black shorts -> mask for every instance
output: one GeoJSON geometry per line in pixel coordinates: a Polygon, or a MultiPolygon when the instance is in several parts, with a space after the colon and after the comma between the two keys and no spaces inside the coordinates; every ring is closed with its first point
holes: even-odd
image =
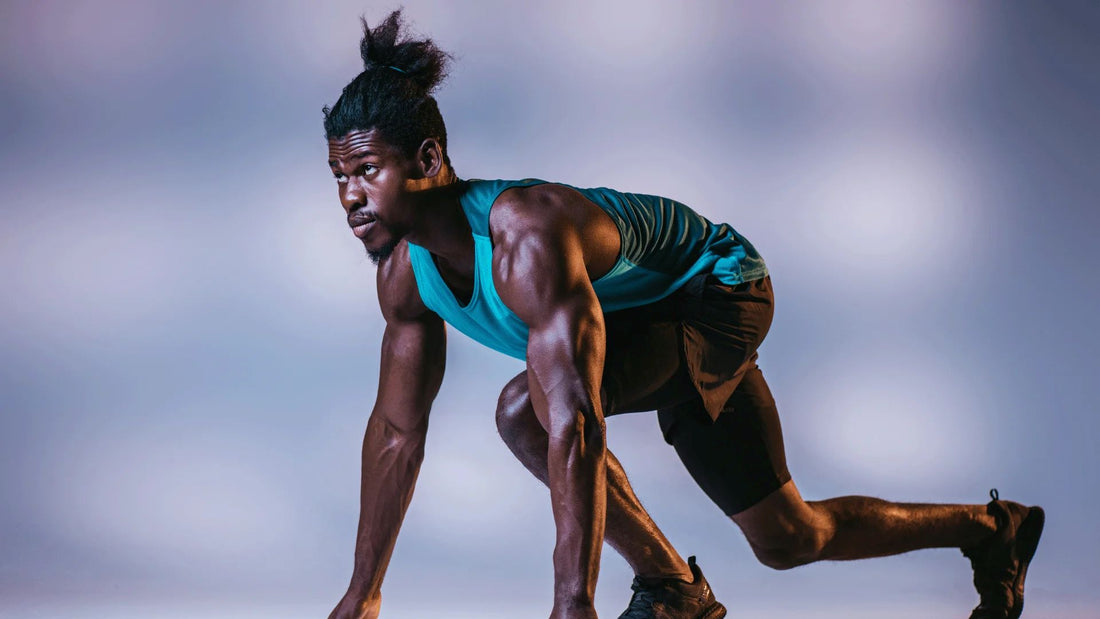
{"type": "Polygon", "coordinates": [[[775,402],[757,364],[757,349],[771,326],[774,300],[769,277],[735,286],[724,285],[712,275],[698,275],[666,299],[650,305],[606,314],[607,348],[601,395],[605,416],[629,412],[656,410],[665,440],[675,448],[685,467],[708,496],[729,516],[749,508],[791,479],[786,465],[780,424],[775,402]]]}

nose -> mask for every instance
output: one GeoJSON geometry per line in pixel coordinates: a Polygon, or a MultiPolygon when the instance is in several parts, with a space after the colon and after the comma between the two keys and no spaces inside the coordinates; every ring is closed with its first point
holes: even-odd
{"type": "Polygon", "coordinates": [[[362,182],[360,178],[356,176],[350,176],[347,181],[342,198],[342,202],[346,212],[350,213],[366,205],[366,193],[362,182]]]}

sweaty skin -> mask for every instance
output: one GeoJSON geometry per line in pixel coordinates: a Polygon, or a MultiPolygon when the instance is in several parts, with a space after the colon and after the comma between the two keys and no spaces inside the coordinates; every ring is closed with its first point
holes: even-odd
{"type": "MultiPolygon", "coordinates": [[[[459,199],[462,184],[443,160],[438,141],[428,138],[412,156],[405,156],[374,130],[354,132],[329,142],[329,162],[350,227],[379,265],[377,282],[381,308],[387,324],[383,340],[379,389],[364,440],[360,514],[352,582],[331,617],[377,617],[381,584],[422,460],[428,413],[443,377],[445,350],[443,322],[420,300],[404,240],[423,246],[435,256],[444,279],[460,298],[469,296],[474,280],[474,245],[459,199]]],[[[604,357],[603,315],[590,282],[613,267],[619,252],[619,232],[607,215],[570,188],[552,185],[509,189],[498,198],[490,215],[494,281],[501,299],[529,326],[527,387],[535,413],[549,440],[547,463],[557,542],[554,553],[555,599],[552,617],[596,617],[593,602],[605,524],[607,454],[599,393],[604,357]]],[[[659,567],[686,574],[680,557],[661,556],[659,567]]]]}
{"type": "MultiPolygon", "coordinates": [[[[490,213],[494,281],[501,300],[530,327],[527,370],[504,388],[497,414],[503,437],[527,468],[549,485],[558,540],[554,551],[555,593],[552,618],[595,618],[593,598],[604,534],[639,575],[688,577],[688,568],[640,505],[617,461],[606,449],[600,387],[605,357],[603,316],[590,282],[611,269],[620,251],[618,231],[604,212],[567,187],[549,184],[507,190],[499,196],[490,213]]],[[[337,619],[373,619],[379,616],[381,584],[422,462],[429,412],[444,374],[445,338],[443,321],[423,304],[410,266],[407,241],[431,251],[444,279],[460,299],[469,297],[474,285],[474,241],[458,198],[464,186],[443,159],[439,142],[427,138],[414,153],[402,153],[374,131],[355,131],[329,142],[329,160],[349,225],[378,265],[377,282],[380,307],[386,320],[378,393],[363,442],[361,500],[353,574],[347,592],[329,617],[337,619]]],[[[845,497],[805,502],[791,481],[757,504],[733,516],[761,562],[780,570],[824,559],[846,560],[895,554],[926,547],[972,548],[997,528],[985,506],[891,503],[870,497],[845,497]]]]}
{"type": "MultiPolygon", "coordinates": [[[[555,602],[553,616],[596,616],[592,609],[606,517],[606,456],[604,420],[599,394],[605,352],[603,315],[586,268],[583,236],[570,212],[584,209],[563,192],[552,189],[507,191],[496,202],[490,216],[490,230],[495,242],[493,261],[494,282],[502,301],[529,326],[527,357],[529,393],[537,418],[549,436],[548,461],[549,483],[557,536],[554,554],[555,576],[555,602]]],[[[608,253],[608,242],[589,239],[592,254],[608,253]]]]}

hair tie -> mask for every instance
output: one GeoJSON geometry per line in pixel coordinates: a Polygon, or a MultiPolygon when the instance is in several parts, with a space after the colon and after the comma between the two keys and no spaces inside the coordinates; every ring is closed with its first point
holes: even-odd
{"type": "Polygon", "coordinates": [[[403,74],[407,74],[407,71],[404,70],[395,66],[390,65],[386,65],[385,68],[388,68],[403,74]]]}

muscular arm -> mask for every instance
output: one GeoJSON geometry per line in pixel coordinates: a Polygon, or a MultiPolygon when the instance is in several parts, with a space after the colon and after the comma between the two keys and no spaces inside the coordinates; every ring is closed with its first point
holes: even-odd
{"type": "Polygon", "coordinates": [[[334,619],[377,617],[382,582],[405,512],[408,507],[423,456],[429,410],[442,381],[445,355],[445,333],[441,318],[423,307],[415,293],[415,282],[410,290],[404,274],[396,271],[407,258],[406,252],[397,251],[379,270],[379,299],[387,324],[383,338],[378,393],[367,427],[363,443],[360,510],[353,573],[347,594],[331,615],[334,619]]]}
{"type": "Polygon", "coordinates": [[[557,537],[554,554],[555,582],[554,617],[595,617],[592,606],[604,531],[606,491],[604,421],[599,396],[604,357],[604,329],[602,313],[587,273],[579,233],[567,218],[537,216],[538,209],[525,209],[522,204],[498,205],[501,232],[496,237],[499,250],[494,252],[494,273],[500,298],[529,325],[527,358],[530,394],[537,416],[549,435],[548,472],[557,537]]]}

